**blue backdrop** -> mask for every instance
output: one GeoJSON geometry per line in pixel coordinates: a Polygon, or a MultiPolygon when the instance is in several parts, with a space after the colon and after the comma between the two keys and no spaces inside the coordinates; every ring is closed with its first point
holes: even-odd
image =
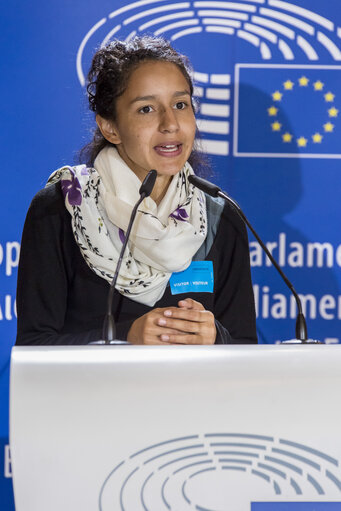
{"type": "MultiPolygon", "coordinates": [[[[242,0],[238,2],[145,0],[134,2],[113,0],[45,2],[38,0],[34,3],[9,2],[2,10],[0,37],[2,51],[1,112],[3,120],[2,139],[2,169],[3,195],[0,208],[0,361],[1,405],[0,438],[4,478],[0,476],[0,498],[3,509],[13,509],[10,457],[8,445],[8,387],[10,350],[15,338],[15,292],[20,238],[25,215],[31,199],[54,169],[77,161],[77,151],[89,140],[94,121],[92,114],[88,113],[84,88],[84,78],[94,49],[112,37],[127,38],[143,33],[162,35],[190,57],[195,70],[196,94],[200,102],[198,121],[205,149],[210,156],[214,170],[213,179],[237,199],[303,298],[310,336],[332,343],[340,343],[341,293],[341,244],[339,235],[341,175],[341,92],[341,5],[339,0],[324,2],[317,0],[242,0]]],[[[250,249],[260,343],[270,343],[293,337],[295,308],[283,283],[250,236],[250,249]]]]}

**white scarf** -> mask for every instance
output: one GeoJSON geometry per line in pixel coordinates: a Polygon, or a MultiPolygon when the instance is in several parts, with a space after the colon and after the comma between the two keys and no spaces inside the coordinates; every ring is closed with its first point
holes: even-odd
{"type": "MultiPolygon", "coordinates": [[[[171,274],[186,269],[190,264],[193,256],[204,242],[207,232],[206,206],[204,194],[188,182],[188,176],[194,172],[187,162],[182,170],[174,176],[159,207],[151,197],[146,198],[139,207],[117,281],[116,289],[122,294],[137,302],[152,306],[162,297],[171,274]]],[[[115,148],[107,146],[99,154],[94,163],[94,168],[88,168],[84,165],[73,167],[63,167],[52,174],[48,180],[49,184],[60,180],[66,207],[71,215],[72,228],[76,241],[87,264],[96,274],[110,282],[112,281],[132,210],[139,197],[140,180],[119,156],[115,148]]]]}

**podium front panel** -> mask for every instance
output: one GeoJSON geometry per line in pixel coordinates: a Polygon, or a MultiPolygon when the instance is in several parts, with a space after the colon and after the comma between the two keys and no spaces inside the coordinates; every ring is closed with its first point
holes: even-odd
{"type": "Polygon", "coordinates": [[[336,511],[341,509],[341,411],[339,403],[341,390],[341,346],[267,346],[95,347],[15,347],[12,353],[11,382],[10,437],[16,511],[117,511],[226,511],[336,511]]]}

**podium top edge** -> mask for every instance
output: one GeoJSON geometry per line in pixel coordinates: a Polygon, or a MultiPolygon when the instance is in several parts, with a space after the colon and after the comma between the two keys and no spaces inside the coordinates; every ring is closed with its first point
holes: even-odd
{"type": "Polygon", "coordinates": [[[80,363],[119,362],[130,361],[140,362],[148,360],[155,362],[179,361],[187,359],[200,360],[204,359],[209,360],[227,358],[244,358],[250,357],[255,358],[267,356],[289,356],[294,354],[300,356],[313,356],[317,349],[320,357],[322,353],[341,353],[341,345],[325,345],[321,344],[301,345],[294,344],[280,345],[238,345],[188,346],[83,346],[13,346],[11,355],[12,363],[28,362],[39,363],[80,363]]]}

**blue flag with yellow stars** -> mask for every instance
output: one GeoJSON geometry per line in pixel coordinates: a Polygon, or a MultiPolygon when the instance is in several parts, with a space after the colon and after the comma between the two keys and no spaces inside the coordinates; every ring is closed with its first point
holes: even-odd
{"type": "Polygon", "coordinates": [[[340,91],[341,77],[341,66],[256,65],[239,64],[236,68],[235,125],[234,155],[239,156],[284,157],[341,158],[341,129],[340,125],[341,95],[340,91]]]}

